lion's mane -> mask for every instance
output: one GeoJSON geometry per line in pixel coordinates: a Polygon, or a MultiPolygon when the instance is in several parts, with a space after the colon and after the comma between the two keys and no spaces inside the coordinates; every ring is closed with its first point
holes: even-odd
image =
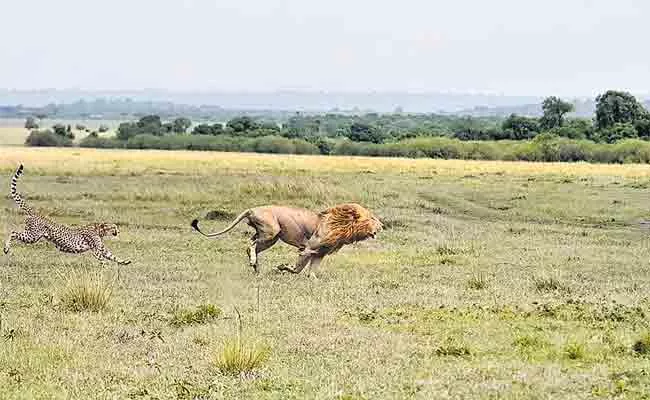
{"type": "Polygon", "coordinates": [[[382,223],[369,210],[355,203],[348,203],[335,206],[319,213],[320,221],[318,228],[318,232],[320,237],[320,246],[329,250],[329,252],[335,252],[344,245],[349,244],[367,239],[382,229],[382,223]]]}

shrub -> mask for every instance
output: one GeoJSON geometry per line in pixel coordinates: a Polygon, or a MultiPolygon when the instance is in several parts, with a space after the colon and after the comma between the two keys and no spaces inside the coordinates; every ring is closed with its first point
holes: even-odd
{"type": "Polygon", "coordinates": [[[93,132],[80,141],[79,146],[89,148],[125,148],[125,142],[118,140],[114,138],[100,137],[95,133],[93,132]]]}
{"type": "Polygon", "coordinates": [[[650,331],[640,338],[633,344],[632,348],[635,353],[641,355],[650,355],[650,331]]]}
{"type": "Polygon", "coordinates": [[[69,137],[58,135],[53,132],[49,130],[41,131],[33,130],[28,136],[25,141],[25,145],[29,146],[54,147],[68,147],[72,146],[73,142],[69,137]]]}

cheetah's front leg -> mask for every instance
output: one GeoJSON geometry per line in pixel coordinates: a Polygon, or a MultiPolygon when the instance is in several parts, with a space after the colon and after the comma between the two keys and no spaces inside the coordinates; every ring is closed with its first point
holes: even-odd
{"type": "Polygon", "coordinates": [[[95,257],[101,261],[105,260],[103,259],[109,260],[115,262],[120,265],[127,265],[131,263],[131,261],[129,260],[121,260],[119,259],[115,256],[106,248],[102,246],[102,247],[95,250],[94,253],[95,257]]]}

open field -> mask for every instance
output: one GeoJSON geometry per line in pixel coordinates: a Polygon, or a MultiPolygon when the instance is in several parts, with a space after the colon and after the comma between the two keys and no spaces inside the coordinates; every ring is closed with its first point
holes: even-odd
{"type": "Polygon", "coordinates": [[[313,398],[322,399],[543,398],[647,398],[650,391],[650,233],[638,222],[650,218],[650,165],[552,164],[265,155],[225,153],[0,147],[0,186],[5,190],[0,215],[4,235],[23,220],[8,194],[10,177],[19,161],[26,165],[19,187],[31,205],[62,222],[78,224],[95,221],[111,221],[120,224],[121,235],[105,242],[118,257],[134,260],[130,266],[101,265],[89,254],[77,256],[58,253],[50,244],[15,245],[9,257],[0,257],[0,399],[56,398],[145,399],[237,398],[264,399],[313,398]],[[253,276],[244,252],[251,229],[242,224],[221,240],[209,240],[190,230],[189,221],[200,216],[204,228],[213,232],[246,207],[269,203],[281,203],[317,209],[350,200],[362,203],[378,214],[387,226],[377,239],[346,247],[323,262],[318,280],[278,273],[273,266],[294,261],[296,250],[280,243],[260,256],[261,275],[253,276]],[[271,355],[252,376],[236,377],[221,373],[213,362],[224,341],[239,332],[238,309],[244,335],[268,345],[271,355]],[[101,276],[111,290],[105,310],[77,311],[69,305],[67,287],[85,274],[101,276]],[[215,311],[187,318],[198,306],[215,311]],[[202,218],[211,210],[218,210],[216,221],[202,218]]]}

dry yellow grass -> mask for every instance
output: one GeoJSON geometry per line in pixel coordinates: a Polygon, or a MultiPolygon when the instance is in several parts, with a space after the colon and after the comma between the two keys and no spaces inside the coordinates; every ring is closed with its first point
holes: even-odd
{"type": "Polygon", "coordinates": [[[20,146],[24,145],[25,139],[29,132],[25,128],[18,126],[0,126],[0,145],[5,146],[20,146]]]}
{"type": "Polygon", "coordinates": [[[143,173],[167,172],[186,173],[198,175],[211,174],[216,168],[223,171],[270,172],[288,171],[294,173],[326,172],[337,173],[379,173],[462,176],[477,175],[535,176],[539,175],[637,177],[650,177],[650,165],[630,164],[548,163],[419,159],[355,157],[279,155],[244,153],[233,153],[151,150],[117,150],[70,148],[25,148],[0,146],[0,153],[4,155],[0,161],[0,169],[13,169],[19,162],[28,163],[33,174],[40,169],[49,173],[89,175],[101,174],[124,175],[137,175],[143,173]]]}

